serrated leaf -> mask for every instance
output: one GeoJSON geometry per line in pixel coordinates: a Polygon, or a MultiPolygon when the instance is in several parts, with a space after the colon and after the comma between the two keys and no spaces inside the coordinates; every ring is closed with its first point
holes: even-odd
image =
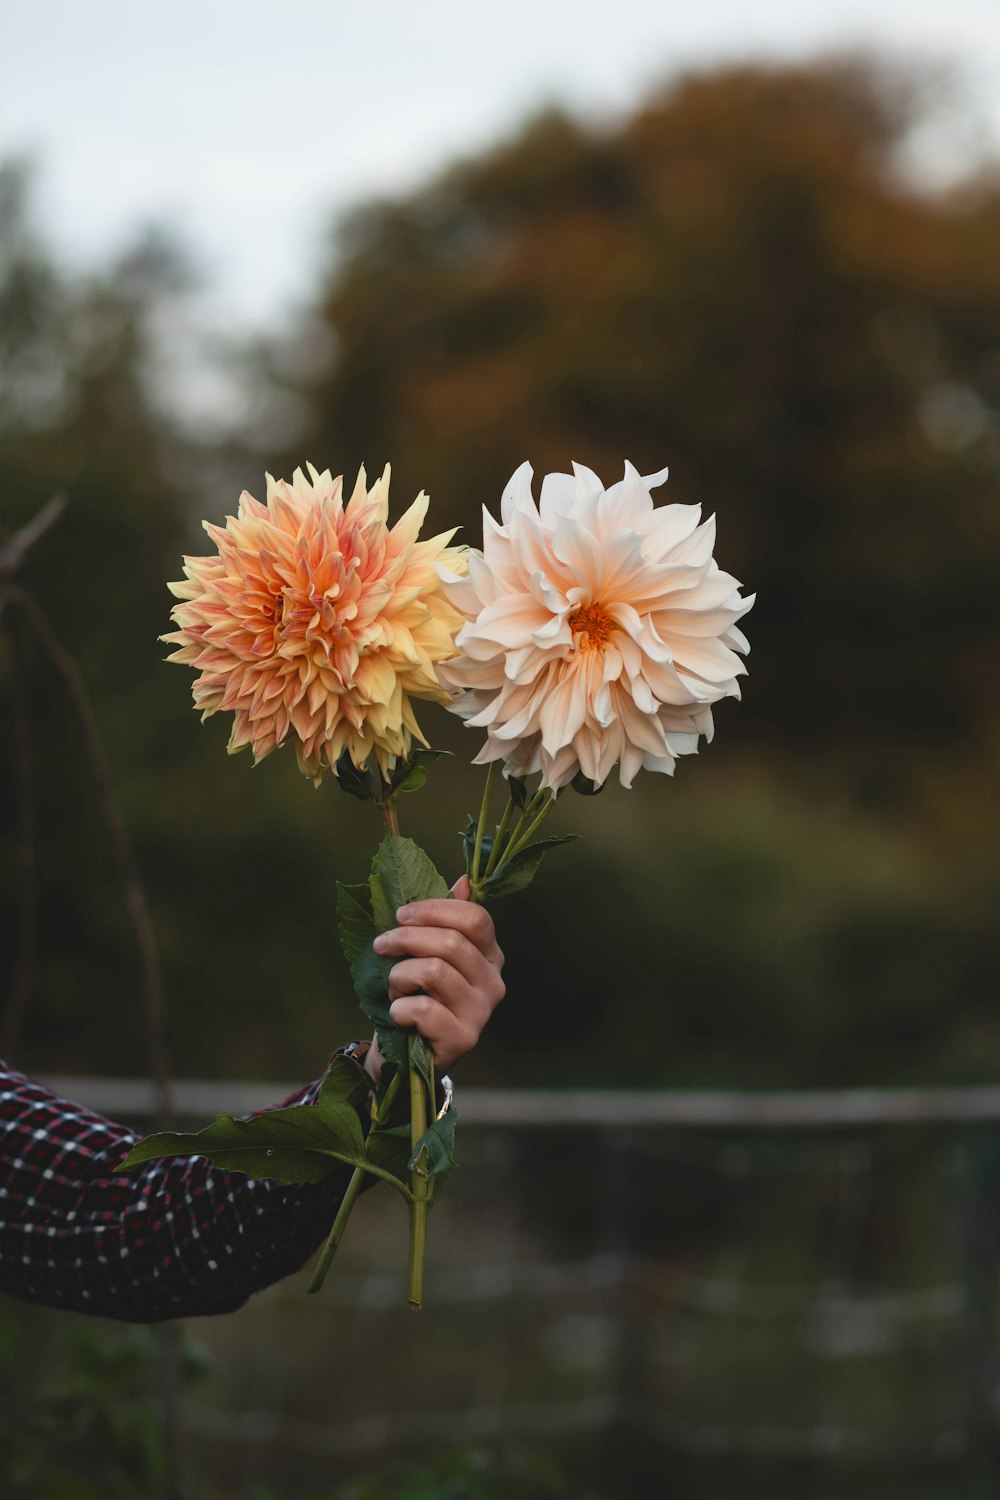
{"type": "Polygon", "coordinates": [[[411,1035],[410,1057],[412,1065],[420,1075],[429,1091],[433,1090],[433,1052],[423,1037],[418,1033],[411,1035]]]}
{"type": "Polygon", "coordinates": [[[419,789],[426,781],[430,765],[442,757],[451,756],[451,752],[418,747],[405,762],[394,770],[391,783],[394,792],[410,792],[419,789]]]}
{"type": "Polygon", "coordinates": [[[514,776],[507,777],[510,798],[518,810],[523,810],[526,806],[529,799],[528,789],[524,781],[514,776]]]}
{"type": "Polygon", "coordinates": [[[349,964],[355,992],[362,1010],[375,1025],[380,1050],[386,1059],[398,1065],[405,1063],[405,1037],[389,1017],[388,977],[394,960],[378,957],[371,946],[379,930],[372,912],[372,891],[368,884],[348,885],[338,882],[337,921],[342,947],[349,964]]]}
{"type": "MultiPolygon", "coordinates": [[[[336,1160],[355,1166],[367,1166],[365,1142],[358,1114],[349,1104],[322,1096],[316,1104],[269,1110],[246,1120],[220,1114],[212,1124],[197,1132],[160,1132],[138,1142],[115,1171],[126,1171],[149,1160],[196,1155],[205,1156],[222,1169],[239,1171],[256,1178],[274,1178],[287,1182],[319,1182],[330,1172],[336,1160]]],[[[386,1178],[405,1192],[405,1184],[394,1174],[380,1168],[375,1174],[386,1178]]]]}
{"type": "Polygon", "coordinates": [[[577,834],[540,840],[519,851],[508,860],[504,860],[485,882],[485,889],[490,899],[519,891],[530,885],[546,852],[551,849],[576,840],[577,834]]]}
{"type": "Polygon", "coordinates": [[[411,840],[388,832],[374,857],[369,885],[371,893],[371,910],[378,931],[387,931],[397,926],[396,911],[400,906],[424,899],[449,897],[448,886],[425,852],[411,840]]]}
{"type": "Polygon", "coordinates": [[[365,1068],[363,1063],[356,1056],[340,1054],[333,1059],[320,1086],[319,1099],[330,1098],[350,1105],[356,1110],[364,1108],[370,1095],[376,1091],[374,1081],[365,1068]]]}
{"type": "Polygon", "coordinates": [[[455,1132],[458,1116],[455,1108],[449,1108],[441,1118],[435,1120],[413,1150],[408,1162],[408,1169],[427,1179],[455,1169],[454,1145],[455,1132]]]}

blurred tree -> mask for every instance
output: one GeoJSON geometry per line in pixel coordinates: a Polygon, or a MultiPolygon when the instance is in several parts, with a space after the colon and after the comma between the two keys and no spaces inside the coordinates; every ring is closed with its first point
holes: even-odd
{"type": "MultiPolygon", "coordinates": [[[[251,402],[241,431],[209,454],[167,421],[156,399],[162,332],[185,281],[178,257],[154,237],[99,276],[74,280],[57,271],[31,234],[24,172],[8,168],[0,186],[0,504],[7,527],[33,513],[54,488],[70,493],[68,513],[32,557],[31,577],[90,681],[151,887],[175,1012],[175,1057],[183,1070],[301,1074],[359,1025],[332,937],[332,878],[361,873],[377,833],[361,807],[325,788],[318,796],[286,763],[226,762],[224,723],[198,728],[182,674],[162,668],[158,643],[182,550],[200,550],[194,520],[232,511],[242,483],[259,494],[262,468],[286,474],[306,457],[347,473],[393,459],[395,505],[428,488],[439,526],[462,522],[473,544],[508,475],[527,455],[540,473],[579,458],[612,480],[626,455],[647,471],[671,462],[670,498],[719,507],[721,560],[761,596],[747,626],[754,646],[746,704],[720,711],[720,740],[670,786],[651,776],[561,820],[587,835],[501,923],[513,995],[467,1074],[514,1080],[549,1076],[551,1045],[569,1046],[563,1078],[727,1083],[990,1077],[1000,1065],[1000,1026],[993,1009],[1000,953],[988,896],[998,872],[993,766],[1000,716],[987,688],[998,660],[1000,425],[1000,188],[994,169],[944,193],[903,173],[903,151],[926,106],[919,82],[857,60],[782,68],[740,67],[677,80],[617,126],[596,129],[554,111],[410,196],[363,205],[341,228],[322,288],[298,339],[245,351],[251,402]],[[644,1048],[623,1046],[622,999],[647,994],[644,1048]],[[554,994],[574,996],[571,1042],[554,994]]],[[[73,726],[40,673],[31,704],[42,767],[44,969],[29,1062],[136,1069],[144,1054],[128,939],[73,746],[73,726]]],[[[445,715],[426,715],[429,733],[461,754],[443,792],[415,799],[405,824],[448,867],[458,862],[452,830],[478,798],[470,735],[445,715]]],[[[12,750],[6,740],[0,828],[12,837],[12,750]]],[[[14,864],[3,858],[0,880],[10,910],[14,864]]]]}
{"type": "MultiPolygon", "coordinates": [[[[317,1073],[354,1019],[330,1017],[326,967],[332,952],[329,889],[310,876],[328,854],[316,833],[316,796],[288,773],[255,782],[258,816],[249,818],[239,772],[250,774],[249,758],[227,765],[222,722],[206,734],[186,705],[190,682],[164,665],[159,635],[169,627],[166,579],[179,576],[181,553],[199,549],[199,516],[221,520],[237,493],[231,451],[220,462],[179,430],[157,401],[166,328],[190,277],[180,254],[161,235],[148,234],[101,274],[73,277],[58,269],[32,231],[29,173],[12,164],[0,173],[0,526],[9,534],[35,514],[55,491],[67,495],[66,512],[29,554],[26,574],[60,636],[76,657],[95,706],[126,817],[132,828],[151,893],[174,1011],[173,1049],[178,1068],[317,1073]],[[315,997],[312,1005],[287,1008],[275,1054],[273,997],[283,984],[315,997]],[[265,954],[259,910],[270,908],[265,954]]],[[[37,810],[39,901],[39,979],[18,1062],[27,1067],[141,1071],[147,1063],[140,971],[113,860],[72,707],[16,610],[9,611],[25,652],[37,810]]],[[[4,684],[0,791],[0,951],[5,957],[1,983],[7,991],[14,952],[17,782],[9,685],[4,684]]]]}
{"type": "Polygon", "coordinates": [[[677,81],[619,128],[596,131],[555,112],[535,120],[518,139],[449,172],[411,198],[367,205],[342,228],[322,305],[338,353],[326,377],[310,386],[314,415],[305,450],[336,454],[348,469],[393,455],[405,493],[422,483],[475,540],[480,502],[495,507],[504,478],[528,455],[540,473],[579,458],[614,479],[625,455],[649,469],[672,463],[671,497],[721,510],[723,559],[761,593],[752,623],[753,686],[730,750],[745,757],[747,736],[786,747],[811,777],[816,760],[879,801],[906,799],[913,768],[995,724],[995,708],[980,683],[1000,644],[993,600],[1000,562],[996,514],[1000,476],[1000,257],[997,252],[1000,181],[994,176],[943,195],[904,181],[897,159],[924,101],[919,88],[861,62],[786,69],[738,68],[677,81]]]}
{"type": "MultiPolygon", "coordinates": [[[[921,80],[855,59],[795,67],[737,67],[679,79],[619,126],[598,129],[551,111],[490,153],[456,166],[410,197],[366,204],[340,229],[319,310],[336,353],[324,374],[299,383],[314,412],[301,452],[333,456],[347,471],[392,455],[403,495],[425,484],[443,516],[478,539],[480,503],[496,508],[503,481],[526,455],[540,473],[580,458],[611,480],[627,455],[647,471],[672,463],[671,497],[721,511],[721,559],[761,595],[748,626],[754,648],[747,700],[711,751],[712,768],[685,766],[676,792],[641,782],[631,848],[607,849],[603,879],[581,846],[574,932],[602,931],[601,889],[632,892],[625,957],[605,942],[574,968],[585,1017],[577,1032],[586,1055],[617,1028],[607,996],[663,984],[649,941],[653,912],[663,944],[683,943],[683,981],[655,1029],[660,1045],[638,1063],[650,1078],[698,1076],[698,1054],[713,1076],[751,1075],[783,1045],[796,1078],[927,1069],[934,1054],[973,1056],[983,1040],[983,1001],[996,984],[997,942],[975,917],[985,869],[995,873],[996,815],[983,820],[1000,724],[989,682],[1000,654],[995,598],[1000,569],[1000,333],[999,178],[993,169],[950,191],[932,191],[903,172],[904,148],[929,103],[921,80]],[[685,830],[684,865],[661,845],[680,798],[729,809],[710,869],[697,851],[706,826],[685,830]],[[899,859],[876,893],[865,869],[866,819],[897,830],[899,859]],[[767,828],[741,787],[752,763],[780,776],[785,814],[767,828]],[[795,795],[803,827],[815,802],[852,830],[825,847],[794,849],[795,795]],[[741,858],[751,861],[726,927],[742,936],[725,957],[714,937],[715,891],[728,886],[741,858]],[[782,904],[797,907],[802,878],[815,889],[816,911],[787,948],[782,904]],[[731,849],[744,816],[760,830],[756,852],[731,849]],[[663,913],[666,891],[680,899],[684,920],[663,913]],[[742,926],[752,908],[759,944],[742,926]]],[[[541,937],[561,915],[527,910],[510,943],[523,975],[530,951],[540,997],[565,984],[566,952],[541,937]]],[[[532,1031],[557,1041],[562,1020],[533,1005],[532,1031]]],[[[518,1023],[507,1009],[508,1039],[516,1048],[518,1023]]],[[[575,882],[552,871],[563,897],[575,882]]]]}

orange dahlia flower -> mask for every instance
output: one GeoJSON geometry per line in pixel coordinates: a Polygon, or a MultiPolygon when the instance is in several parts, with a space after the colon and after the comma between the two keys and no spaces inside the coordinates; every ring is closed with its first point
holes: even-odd
{"type": "Polygon", "coordinates": [[[185,581],[168,585],[178,600],[170,614],[178,629],[162,638],[178,647],[168,659],[198,669],[192,696],[204,719],[221,710],[234,712],[230,754],[249,744],[256,762],[291,738],[300,768],[318,784],[346,750],[358,768],[374,753],[383,774],[410,750],[413,737],[426,744],[409,701],[413,698],[447,702],[450,694],[438,681],[435,666],[455,654],[454,637],[464,618],[447,600],[436,571],[437,563],[464,572],[463,550],[447,546],[455,531],[417,542],[429,499],[423,491],[393,528],[387,527],[390,466],[369,490],[363,466],[349,502],[343,502],[343,480],[309,466],[309,479],[298,468],[290,484],[267,476],[266,504],[243,492],[237,514],[220,527],[203,523],[218,552],[213,556],[184,558],[185,581]]]}

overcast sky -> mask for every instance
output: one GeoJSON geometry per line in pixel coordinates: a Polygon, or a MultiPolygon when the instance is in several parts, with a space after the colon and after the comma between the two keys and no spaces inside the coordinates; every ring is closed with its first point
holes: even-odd
{"type": "MultiPolygon", "coordinates": [[[[206,305],[216,317],[265,326],[310,291],[332,213],[366,194],[409,185],[455,155],[475,151],[549,99],[599,117],[629,108],[652,84],[684,66],[737,57],[802,55],[828,47],[873,44],[925,61],[954,62],[962,71],[962,98],[1000,139],[1000,0],[652,0],[620,0],[604,5],[526,0],[476,5],[469,0],[168,0],[0,0],[0,155],[29,154],[39,165],[38,213],[66,259],[82,264],[104,257],[150,219],[168,222],[191,248],[207,277],[206,305]]],[[[939,165],[976,146],[956,116],[924,143],[929,163],[939,165]]]]}

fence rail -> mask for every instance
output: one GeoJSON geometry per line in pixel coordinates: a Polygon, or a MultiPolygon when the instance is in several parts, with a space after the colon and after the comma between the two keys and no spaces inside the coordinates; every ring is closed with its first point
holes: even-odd
{"type": "MultiPolygon", "coordinates": [[[[644,1125],[707,1129],[813,1129],[866,1128],[925,1124],[938,1126],[1000,1122],[1000,1085],[945,1088],[873,1088],[797,1091],[564,1089],[560,1090],[463,1088],[455,1094],[464,1126],[509,1127],[623,1127],[644,1125]]],[[[289,1096],[300,1084],[283,1082],[184,1079],[172,1083],[175,1112],[187,1119],[223,1113],[242,1115],[289,1096]]],[[[136,1119],[153,1118],[155,1111],[154,1085],[150,1079],[44,1074],[40,1079],[47,1087],[96,1111],[136,1119]]]]}

